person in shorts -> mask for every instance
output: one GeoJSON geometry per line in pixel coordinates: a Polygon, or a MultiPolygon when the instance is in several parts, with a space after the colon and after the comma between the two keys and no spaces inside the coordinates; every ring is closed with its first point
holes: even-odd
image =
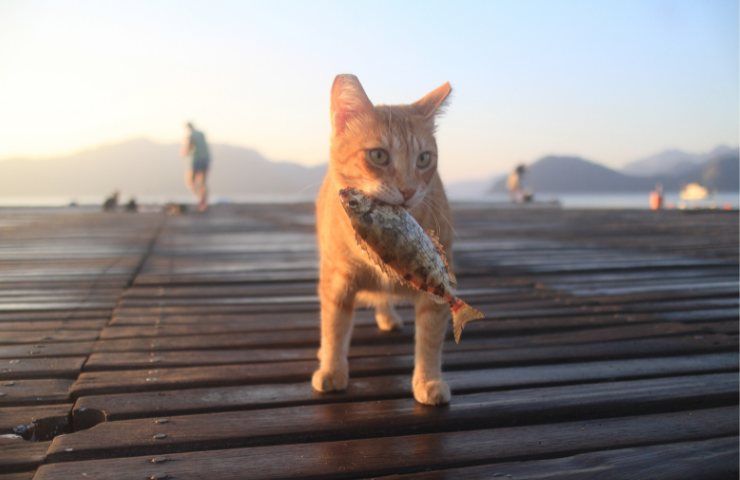
{"type": "Polygon", "coordinates": [[[189,121],[186,125],[187,133],[181,151],[182,155],[191,159],[190,168],[186,173],[185,181],[189,189],[196,195],[198,202],[198,212],[205,212],[208,208],[207,176],[211,161],[209,149],[204,133],[196,129],[192,123],[189,121]]]}

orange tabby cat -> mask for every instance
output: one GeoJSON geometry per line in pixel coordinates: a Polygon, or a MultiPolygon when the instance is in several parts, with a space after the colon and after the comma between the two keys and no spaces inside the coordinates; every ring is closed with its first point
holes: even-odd
{"type": "Polygon", "coordinates": [[[317,228],[320,256],[321,346],[318,354],[320,366],[311,379],[314,389],[323,392],[346,389],[348,382],[348,353],[351,335],[353,310],[358,303],[374,305],[378,327],[383,331],[401,328],[402,322],[392,305],[396,301],[406,299],[414,302],[416,319],[415,362],[412,384],[415,399],[422,404],[439,405],[450,401],[450,389],[441,376],[441,353],[448,320],[449,306],[435,303],[427,294],[419,294],[384,277],[358,245],[348,218],[339,201],[338,190],[352,186],[385,202],[405,206],[425,230],[435,230],[451,261],[452,230],[449,220],[449,209],[443,186],[437,172],[437,147],[434,135],[435,120],[451,90],[449,83],[444,84],[413,104],[394,106],[373,106],[354,75],[338,75],[334,82],[331,94],[331,157],[328,171],[317,199],[317,228]]]}

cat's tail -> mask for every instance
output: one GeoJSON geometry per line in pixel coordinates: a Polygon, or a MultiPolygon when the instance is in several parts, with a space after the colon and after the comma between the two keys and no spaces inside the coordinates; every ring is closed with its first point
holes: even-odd
{"type": "Polygon", "coordinates": [[[467,322],[484,318],[484,314],[480,311],[472,307],[457,297],[451,305],[452,318],[453,322],[453,327],[455,342],[459,344],[463,328],[467,322]]]}

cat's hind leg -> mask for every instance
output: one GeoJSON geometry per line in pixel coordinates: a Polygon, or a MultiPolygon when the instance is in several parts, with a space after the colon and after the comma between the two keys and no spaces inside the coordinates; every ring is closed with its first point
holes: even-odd
{"type": "Polygon", "coordinates": [[[414,398],[420,403],[430,405],[439,405],[449,403],[451,396],[449,387],[442,377],[441,369],[442,365],[441,357],[449,315],[449,307],[445,304],[438,304],[429,295],[418,295],[415,304],[415,313],[416,317],[415,330],[415,363],[412,383],[414,398]]]}
{"type": "Polygon", "coordinates": [[[375,308],[375,321],[378,325],[378,328],[385,332],[403,329],[403,320],[393,305],[393,297],[389,292],[381,290],[379,291],[371,291],[363,290],[357,293],[357,305],[375,308]]]}
{"type": "Polygon", "coordinates": [[[400,330],[403,326],[403,321],[401,317],[395,309],[392,296],[389,292],[382,291],[360,291],[357,295],[357,303],[363,306],[372,306],[375,310],[375,320],[380,330],[385,331],[391,331],[400,330]]]}
{"type": "Polygon", "coordinates": [[[380,330],[385,331],[393,331],[400,330],[403,326],[403,320],[396,310],[390,299],[385,299],[376,304],[375,309],[375,320],[380,330]]]}

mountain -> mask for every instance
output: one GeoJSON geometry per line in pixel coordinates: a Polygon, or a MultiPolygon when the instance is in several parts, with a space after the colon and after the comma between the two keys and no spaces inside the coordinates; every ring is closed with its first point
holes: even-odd
{"type": "Polygon", "coordinates": [[[445,191],[448,197],[448,198],[459,199],[469,199],[484,196],[490,187],[491,183],[491,179],[487,178],[486,179],[464,180],[445,183],[445,191]]]}
{"type": "Polygon", "coordinates": [[[643,158],[630,162],[621,169],[621,172],[628,175],[644,177],[651,177],[659,175],[680,175],[688,172],[711,159],[725,154],[732,153],[733,149],[727,146],[721,145],[706,153],[689,153],[681,150],[671,149],[643,158]]]}
{"type": "Polygon", "coordinates": [[[727,148],[725,149],[715,149],[704,163],[696,166],[683,174],[676,177],[676,179],[684,184],[695,181],[714,190],[721,191],[736,191],[740,190],[740,171],[739,150],[727,148]]]}
{"type": "MultiPolygon", "coordinates": [[[[609,193],[646,192],[652,189],[656,183],[661,183],[667,191],[678,191],[687,183],[698,182],[712,189],[724,192],[734,192],[740,190],[739,170],[740,158],[737,148],[733,149],[723,147],[707,154],[708,158],[700,163],[692,165],[678,171],[653,175],[648,177],[629,175],[619,172],[585,159],[572,156],[547,156],[538,160],[528,167],[525,177],[525,185],[536,193],[609,193]]],[[[500,193],[506,192],[506,178],[495,180],[489,191],[500,193]]]]}
{"type": "MultiPolygon", "coordinates": [[[[0,192],[5,196],[43,195],[48,196],[106,195],[114,190],[120,190],[125,198],[130,195],[181,195],[188,194],[183,179],[189,161],[179,157],[179,146],[175,144],[159,144],[146,139],[134,139],[106,145],[58,158],[32,159],[9,159],[0,161],[0,192]]],[[[252,149],[221,144],[211,144],[211,150],[213,159],[209,183],[210,190],[217,195],[250,194],[293,194],[307,196],[317,192],[326,166],[307,167],[293,163],[270,161],[252,149]]]]}
{"type": "MultiPolygon", "coordinates": [[[[625,175],[593,162],[579,157],[569,156],[545,156],[529,166],[525,175],[525,183],[527,187],[537,193],[579,193],[647,191],[655,185],[651,180],[625,175]]],[[[506,178],[494,182],[493,192],[506,192],[506,178]]]]}

